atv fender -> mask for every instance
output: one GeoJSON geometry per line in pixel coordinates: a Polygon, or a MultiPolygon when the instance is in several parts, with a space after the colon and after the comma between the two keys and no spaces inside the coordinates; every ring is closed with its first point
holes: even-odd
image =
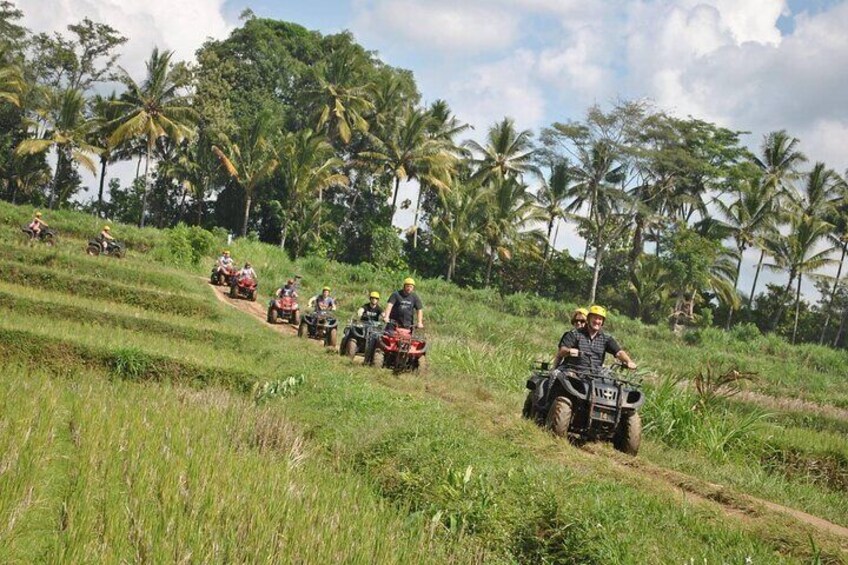
{"type": "Polygon", "coordinates": [[[571,396],[583,400],[588,400],[590,392],[588,384],[583,380],[578,377],[571,371],[563,371],[555,371],[555,377],[558,384],[571,396]]]}

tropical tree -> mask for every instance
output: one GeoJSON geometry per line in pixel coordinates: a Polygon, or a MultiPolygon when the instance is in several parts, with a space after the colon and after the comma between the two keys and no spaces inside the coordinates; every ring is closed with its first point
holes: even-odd
{"type": "Polygon", "coordinates": [[[828,169],[824,163],[818,161],[811,171],[804,175],[805,181],[800,190],[788,190],[787,201],[793,212],[802,214],[810,218],[821,218],[832,213],[833,209],[842,199],[841,188],[843,181],[833,169],[828,169]]]}
{"type": "Polygon", "coordinates": [[[87,142],[93,126],[93,121],[86,119],[84,112],[86,101],[81,91],[70,89],[63,92],[52,92],[49,96],[49,110],[42,114],[45,124],[44,137],[24,139],[18,145],[15,151],[17,156],[33,155],[55,149],[57,156],[57,162],[51,188],[48,207],[54,209],[58,199],[61,204],[70,194],[71,186],[63,189],[59,186],[60,175],[76,162],[94,174],[95,166],[91,156],[99,153],[100,149],[87,142]]]}
{"type": "Polygon", "coordinates": [[[103,215],[103,196],[107,165],[115,160],[116,156],[114,152],[115,147],[111,143],[111,137],[114,132],[116,122],[120,117],[120,111],[117,105],[117,95],[113,91],[107,98],[96,94],[91,103],[93,118],[95,125],[91,132],[92,143],[101,148],[99,155],[100,163],[100,169],[97,208],[97,215],[103,215]]]}
{"type": "MultiPolygon", "coordinates": [[[[796,215],[790,215],[790,232],[786,235],[782,235],[769,244],[768,252],[775,262],[766,264],[767,268],[779,271],[789,270],[789,279],[784,291],[784,299],[788,298],[793,283],[797,281],[795,304],[795,317],[792,340],[794,344],[796,339],[800,301],[800,292],[803,275],[811,273],[832,262],[828,257],[833,250],[832,246],[819,250],[818,245],[826,239],[832,229],[831,225],[819,219],[796,215]]],[[[776,329],[784,313],[784,307],[779,307],[771,323],[772,332],[776,329]]]]}
{"type": "Polygon", "coordinates": [[[565,218],[565,203],[570,195],[571,172],[567,161],[562,161],[552,165],[550,176],[546,179],[542,179],[541,185],[536,194],[536,199],[539,206],[544,212],[547,222],[547,227],[540,278],[542,281],[549,256],[549,252],[555,242],[551,238],[554,226],[558,221],[565,218]]]}
{"type": "Polygon", "coordinates": [[[189,98],[179,91],[186,83],[182,67],[171,63],[173,53],[169,51],[159,52],[158,48],[154,48],[150,58],[146,63],[147,76],[140,85],[123,68],[121,79],[128,89],[114,104],[121,116],[114,122],[115,128],[109,139],[112,148],[137,138],[143,138],[146,146],[146,156],[144,173],[145,181],[142,196],[139,226],[144,227],[147,196],[150,189],[150,164],[154,147],[158,139],[167,137],[177,144],[193,133],[193,126],[197,118],[196,112],[189,106],[189,98]]]}
{"type": "Polygon", "coordinates": [[[6,102],[15,106],[20,107],[21,103],[20,97],[26,86],[20,67],[16,64],[9,60],[5,52],[0,51],[0,101],[6,102]]]}
{"type": "Polygon", "coordinates": [[[823,345],[833,309],[833,302],[838,290],[845,259],[848,252],[848,170],[845,176],[840,180],[839,189],[841,198],[834,204],[825,219],[833,226],[833,230],[829,237],[834,246],[841,248],[841,254],[832,289],[829,294],[828,304],[819,343],[823,345]]]}
{"type": "Polygon", "coordinates": [[[455,180],[450,190],[438,192],[438,213],[434,215],[430,225],[435,242],[448,253],[448,265],[445,279],[450,282],[455,274],[458,257],[477,248],[482,239],[480,229],[485,217],[484,209],[487,195],[478,182],[474,181],[462,182],[455,180]]]}
{"type": "Polygon", "coordinates": [[[513,119],[509,118],[504,119],[490,127],[487,133],[485,146],[473,140],[466,141],[463,145],[474,154],[472,162],[476,170],[474,178],[484,182],[491,179],[520,178],[526,173],[531,173],[542,176],[534,161],[536,152],[532,142],[532,134],[530,130],[517,131],[513,119]]]}
{"type": "Polygon", "coordinates": [[[354,131],[368,132],[369,126],[365,114],[375,107],[369,97],[369,91],[372,87],[362,79],[364,72],[364,61],[352,46],[346,46],[332,52],[328,58],[314,67],[314,76],[317,86],[311,92],[317,116],[316,123],[317,131],[326,133],[332,141],[340,140],[344,145],[350,144],[354,131]]]}
{"type": "Polygon", "coordinates": [[[249,127],[240,132],[238,143],[230,142],[220,147],[216,145],[212,147],[212,151],[218,158],[226,173],[238,188],[242,190],[244,197],[243,219],[240,233],[242,237],[246,236],[251,207],[255,193],[260,184],[270,177],[278,165],[278,161],[274,156],[273,142],[271,138],[273,125],[272,117],[265,112],[260,112],[249,127]]]}

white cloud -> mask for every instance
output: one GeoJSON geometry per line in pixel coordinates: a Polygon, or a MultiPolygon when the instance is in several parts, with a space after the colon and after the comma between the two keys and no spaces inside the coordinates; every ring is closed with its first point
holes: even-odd
{"type": "Polygon", "coordinates": [[[146,0],[142,2],[122,2],[115,0],[28,0],[20,5],[25,15],[24,24],[34,32],[66,31],[66,25],[80,21],[86,17],[98,22],[107,23],[130,39],[122,48],[119,64],[135,76],[144,73],[144,62],[149,56],[154,46],[175,51],[176,60],[193,60],[195,51],[209,37],[222,38],[231,30],[222,14],[222,8],[225,0],[146,0]]]}

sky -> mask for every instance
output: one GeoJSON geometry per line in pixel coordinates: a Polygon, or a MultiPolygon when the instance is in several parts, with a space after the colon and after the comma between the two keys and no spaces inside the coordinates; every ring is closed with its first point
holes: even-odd
{"type": "MultiPolygon", "coordinates": [[[[178,58],[189,60],[207,37],[224,38],[239,22],[239,14],[248,7],[258,16],[293,21],[326,34],[349,29],[359,42],[389,64],[413,70],[425,102],[445,98],[459,118],[475,127],[474,136],[482,136],[491,124],[509,115],[519,128],[538,131],[556,121],[580,120],[590,104],[607,106],[619,99],[649,99],[658,108],[681,117],[692,116],[749,133],[743,139],[756,152],[765,133],[782,128],[799,139],[811,162],[822,161],[844,173],[848,164],[848,0],[310,0],[122,0],[16,0],[25,14],[25,25],[34,31],[58,31],[86,16],[108,23],[130,38],[120,63],[138,77],[153,46],[174,50],[178,58]]],[[[562,229],[556,246],[576,253],[583,245],[571,230],[562,229]]],[[[741,286],[749,289],[756,257],[752,253],[745,261],[741,286]]]]}

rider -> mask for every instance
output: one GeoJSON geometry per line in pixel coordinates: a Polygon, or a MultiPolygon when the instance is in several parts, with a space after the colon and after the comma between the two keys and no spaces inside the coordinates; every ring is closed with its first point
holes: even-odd
{"type": "Polygon", "coordinates": [[[256,274],[250,263],[246,262],[243,267],[239,272],[238,270],[237,276],[238,280],[246,279],[250,279],[257,280],[256,274]]]}
{"type": "Polygon", "coordinates": [[[234,267],[234,260],[231,258],[229,250],[224,250],[221,255],[217,260],[216,265],[218,273],[225,273],[234,267]]]}
{"type": "Polygon", "coordinates": [[[308,306],[315,306],[315,311],[336,310],[336,300],[330,296],[330,288],[327,286],[323,286],[322,293],[309,299],[308,306]]]}
{"type": "Polygon", "coordinates": [[[592,305],[588,310],[587,321],[583,327],[566,332],[561,338],[557,355],[560,367],[593,373],[598,371],[603,365],[605,355],[610,354],[631,370],[638,367],[610,334],[605,334],[602,330],[607,314],[606,308],[598,305],[592,305]]]}
{"type": "MultiPolygon", "coordinates": [[[[573,311],[570,322],[573,327],[573,331],[577,331],[586,326],[588,311],[586,308],[578,308],[573,311]]],[[[562,363],[562,358],[558,350],[552,367],[557,367],[562,363]]]]}
{"type": "Polygon", "coordinates": [[[43,221],[41,212],[35,212],[33,219],[27,227],[33,232],[33,237],[37,239],[40,235],[41,230],[48,227],[47,223],[43,221]]]}
{"type": "Polygon", "coordinates": [[[110,241],[114,241],[114,237],[110,233],[111,229],[109,225],[105,225],[102,229],[98,237],[103,251],[107,250],[109,240],[110,241]]]}
{"type": "Polygon", "coordinates": [[[290,297],[296,300],[298,296],[296,288],[294,279],[288,279],[285,284],[276,291],[276,296],[279,298],[286,297],[290,297]]]}
{"type": "Polygon", "coordinates": [[[418,328],[423,328],[423,304],[421,300],[414,291],[415,285],[414,279],[410,278],[406,278],[403,282],[403,286],[401,290],[395,291],[388,300],[387,308],[383,315],[384,321],[388,322],[391,320],[398,326],[405,329],[410,329],[414,326],[418,328]]]}
{"type": "Polygon", "coordinates": [[[360,307],[357,313],[361,321],[370,322],[374,322],[378,321],[383,312],[383,310],[379,303],[380,295],[378,291],[372,291],[369,295],[369,302],[360,307]]]}

